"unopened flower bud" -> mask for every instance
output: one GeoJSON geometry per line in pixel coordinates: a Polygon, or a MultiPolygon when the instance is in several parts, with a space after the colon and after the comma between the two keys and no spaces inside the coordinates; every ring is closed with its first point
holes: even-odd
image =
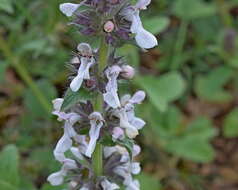
{"type": "Polygon", "coordinates": [[[108,33],[112,32],[113,31],[115,26],[113,22],[111,21],[107,21],[104,25],[104,31],[108,33]]]}
{"type": "Polygon", "coordinates": [[[122,70],[120,74],[123,78],[128,79],[132,79],[134,77],[135,73],[135,72],[134,68],[128,65],[123,65],[121,68],[122,70]]]}

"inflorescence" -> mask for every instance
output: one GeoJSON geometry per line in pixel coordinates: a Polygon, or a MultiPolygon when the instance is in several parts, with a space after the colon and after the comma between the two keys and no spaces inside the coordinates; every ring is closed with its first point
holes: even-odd
{"type": "Polygon", "coordinates": [[[82,35],[97,37],[101,39],[101,46],[94,50],[88,43],[81,43],[77,46],[77,50],[70,62],[70,66],[74,74],[71,78],[70,86],[64,97],[53,100],[54,109],[52,113],[57,116],[59,121],[64,122],[63,128],[64,133],[58,142],[54,151],[54,155],[56,160],[63,164],[61,169],[48,177],[48,181],[55,186],[67,183],[70,190],[110,190],[119,189],[123,187],[127,190],[140,190],[139,181],[132,177],[140,172],[140,164],[133,159],[140,153],[140,147],[136,145],[133,139],[139,134],[139,130],[143,128],[145,124],[143,120],[135,116],[135,106],[140,103],[145,99],[145,95],[144,91],[137,91],[132,96],[128,94],[120,97],[118,94],[118,80],[129,80],[133,78],[135,74],[134,68],[127,64],[123,58],[116,55],[116,48],[120,47],[126,43],[137,44],[140,48],[145,49],[152,48],[157,45],[157,40],[153,35],[144,29],[139,15],[140,11],[146,9],[151,0],[140,0],[133,6],[129,0],[85,0],[78,4],[66,3],[60,5],[60,9],[62,13],[71,18],[70,24],[75,25],[82,35]]]}

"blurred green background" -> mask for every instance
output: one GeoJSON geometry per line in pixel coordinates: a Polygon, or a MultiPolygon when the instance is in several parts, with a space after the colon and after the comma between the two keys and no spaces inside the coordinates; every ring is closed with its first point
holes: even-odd
{"type": "MultiPolygon", "coordinates": [[[[119,49],[119,54],[127,56],[128,63],[136,67],[138,76],[131,82],[121,84],[122,93],[126,91],[134,92],[138,89],[144,89],[148,94],[146,102],[138,107],[138,114],[148,122],[137,140],[144,150],[138,159],[143,165],[143,173],[137,177],[141,180],[141,190],[238,190],[238,86],[238,39],[237,35],[238,21],[238,0],[153,0],[148,10],[141,13],[145,28],[157,35],[159,46],[146,53],[140,52],[138,48],[129,45],[119,49]]],[[[67,1],[59,0],[0,0],[0,149],[0,190],[57,190],[62,188],[52,187],[46,182],[46,178],[50,173],[59,169],[60,165],[54,160],[52,151],[62,132],[60,125],[50,113],[51,109],[51,100],[62,96],[68,84],[67,76],[69,72],[65,64],[71,57],[77,43],[85,41],[74,28],[67,26],[67,19],[58,10],[59,4],[67,1]]]]}

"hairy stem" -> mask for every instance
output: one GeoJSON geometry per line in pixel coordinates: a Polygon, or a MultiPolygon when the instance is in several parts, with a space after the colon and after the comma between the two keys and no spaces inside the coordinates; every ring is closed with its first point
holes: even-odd
{"type": "MultiPolygon", "coordinates": [[[[99,143],[97,143],[94,154],[93,155],[92,162],[94,171],[96,175],[97,176],[101,176],[103,173],[103,146],[99,143]]],[[[108,54],[108,47],[106,43],[105,44],[104,36],[101,41],[100,49],[99,50],[99,54],[98,79],[100,80],[102,73],[104,70],[107,64],[108,54]]],[[[102,114],[103,110],[103,97],[101,93],[99,93],[96,98],[95,101],[95,110],[101,112],[102,114]]]]}

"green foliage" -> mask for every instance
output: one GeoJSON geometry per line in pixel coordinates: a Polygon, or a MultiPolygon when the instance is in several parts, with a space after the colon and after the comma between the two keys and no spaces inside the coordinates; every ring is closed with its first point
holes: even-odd
{"type": "Polygon", "coordinates": [[[182,113],[175,107],[170,107],[164,114],[159,114],[154,110],[153,106],[149,106],[146,110],[144,107],[144,111],[147,112],[150,117],[147,116],[149,124],[152,128],[154,135],[159,136],[158,142],[163,148],[165,150],[179,157],[190,160],[198,162],[208,162],[213,160],[214,156],[214,150],[210,144],[210,140],[216,135],[216,132],[212,125],[211,121],[209,119],[202,117],[197,118],[188,124],[184,124],[182,119],[182,113]]]}
{"type": "Polygon", "coordinates": [[[205,76],[199,76],[196,78],[195,85],[195,90],[198,96],[203,99],[214,102],[226,102],[230,100],[231,100],[232,97],[230,93],[224,90],[223,87],[231,78],[233,73],[231,68],[225,67],[218,67],[205,76]]]}
{"type": "Polygon", "coordinates": [[[0,61],[0,82],[3,81],[4,81],[5,77],[5,72],[8,66],[8,64],[9,63],[0,61]]]}
{"type": "MultiPolygon", "coordinates": [[[[145,170],[159,166],[159,171],[154,171],[154,175],[143,173],[138,177],[141,183],[141,189],[163,189],[162,185],[159,186],[158,173],[164,173],[163,185],[169,183],[164,179],[171,178],[160,166],[164,164],[157,160],[168,153],[170,157],[165,161],[169,162],[175,158],[183,159],[186,166],[186,160],[202,163],[211,161],[216,155],[214,149],[210,143],[215,137],[218,129],[222,137],[231,138],[235,141],[238,134],[238,112],[236,108],[238,85],[237,79],[238,69],[237,45],[238,39],[237,33],[232,37],[229,31],[237,31],[237,16],[235,12],[238,4],[237,0],[224,1],[206,0],[157,0],[152,2],[148,11],[141,11],[144,28],[158,35],[159,46],[145,54],[131,44],[120,48],[118,55],[124,55],[127,63],[137,68],[137,77],[134,84],[121,83],[134,93],[139,87],[147,92],[147,102],[138,107],[139,116],[146,120],[147,124],[138,138],[140,146],[144,147],[143,152],[138,159],[142,160],[145,170]],[[191,99],[199,103],[191,106],[191,99]],[[146,151],[151,149],[155,150],[152,154],[146,151]],[[213,126],[213,123],[221,127],[221,129],[213,126]],[[209,109],[216,110],[210,113],[209,109]],[[231,36],[228,41],[226,36],[231,36]],[[192,112],[190,106],[194,109],[192,112]]],[[[42,105],[27,84],[12,65],[11,59],[16,60],[27,72],[46,99],[49,105],[55,97],[66,96],[63,109],[68,109],[72,104],[89,96],[88,92],[82,91],[75,93],[69,91],[65,92],[68,71],[64,64],[71,59],[71,52],[79,42],[89,42],[95,49],[99,41],[94,38],[82,38],[77,31],[65,27],[67,21],[58,9],[59,3],[67,1],[49,0],[37,0],[33,1],[25,0],[0,0],[0,35],[4,37],[4,47],[9,47],[10,59],[8,59],[0,48],[0,146],[4,147],[0,155],[0,190],[36,190],[40,184],[42,190],[50,190],[61,189],[65,187],[52,187],[45,180],[50,173],[58,168],[57,163],[53,161],[52,149],[62,132],[57,123],[50,120],[50,115],[44,110],[42,105]],[[17,144],[18,149],[22,156],[20,160],[21,169],[18,168],[19,156],[15,146],[4,144],[17,144]]],[[[186,178],[192,178],[190,168],[181,166],[173,168],[173,174],[186,170],[186,178]]],[[[112,142],[104,138],[102,144],[112,145],[112,142]]],[[[188,189],[195,190],[200,188],[192,182],[194,186],[188,189]]],[[[130,143],[124,141],[121,145],[130,147],[130,143]]],[[[196,170],[198,176],[200,171],[196,170]]]]}
{"type": "Polygon", "coordinates": [[[9,13],[13,13],[13,1],[11,0],[0,0],[0,10],[1,10],[5,11],[9,13]]]}
{"type": "Polygon", "coordinates": [[[233,110],[225,117],[224,124],[223,123],[224,127],[223,132],[225,137],[237,137],[238,135],[238,110],[237,108],[233,110]]]}
{"type": "Polygon", "coordinates": [[[64,95],[64,99],[61,109],[63,110],[67,110],[71,106],[81,101],[88,100],[93,97],[92,96],[90,93],[83,89],[78,90],[80,91],[74,92],[69,88],[66,92],[65,97],[64,95]]]}
{"type": "Polygon", "coordinates": [[[126,148],[128,151],[131,157],[132,157],[133,145],[134,144],[132,139],[130,139],[126,137],[124,139],[120,140],[117,141],[118,144],[126,148]]]}
{"type": "Polygon", "coordinates": [[[158,179],[157,179],[154,177],[150,176],[150,175],[145,173],[141,173],[138,177],[137,175],[137,178],[140,182],[140,186],[141,184],[140,189],[143,190],[149,190],[147,189],[154,190],[160,190],[162,189],[158,179]]]}
{"type": "Polygon", "coordinates": [[[166,111],[169,103],[179,98],[183,93],[185,89],[185,82],[179,73],[175,72],[170,72],[172,73],[165,74],[159,77],[159,78],[152,76],[144,76],[139,77],[136,79],[136,83],[140,86],[147,92],[151,102],[157,107],[159,111],[166,111]]]}
{"type": "MultiPolygon", "coordinates": [[[[33,117],[42,117],[42,114],[46,114],[47,115],[49,113],[46,113],[42,106],[36,98],[32,91],[29,89],[27,89],[25,93],[25,106],[26,106],[33,117]]],[[[47,100],[49,103],[50,104],[53,99],[57,97],[57,93],[55,88],[49,81],[45,80],[39,80],[41,81],[37,81],[37,85],[41,92],[43,92],[45,97],[47,98],[47,100]]]]}
{"type": "Polygon", "coordinates": [[[210,3],[211,4],[203,2],[205,1],[199,0],[176,0],[174,4],[174,11],[173,9],[174,14],[182,19],[187,20],[195,19],[200,18],[211,16],[215,14],[216,12],[216,7],[210,3]]]}
{"type": "Polygon", "coordinates": [[[13,145],[8,145],[1,151],[0,156],[0,164],[1,162],[0,169],[0,189],[9,190],[17,190],[19,186],[19,163],[19,156],[17,148],[13,145]]]}
{"type": "Polygon", "coordinates": [[[166,17],[153,17],[149,19],[146,19],[143,21],[144,25],[145,28],[149,31],[154,34],[157,34],[163,32],[169,25],[170,20],[166,17]]]}

